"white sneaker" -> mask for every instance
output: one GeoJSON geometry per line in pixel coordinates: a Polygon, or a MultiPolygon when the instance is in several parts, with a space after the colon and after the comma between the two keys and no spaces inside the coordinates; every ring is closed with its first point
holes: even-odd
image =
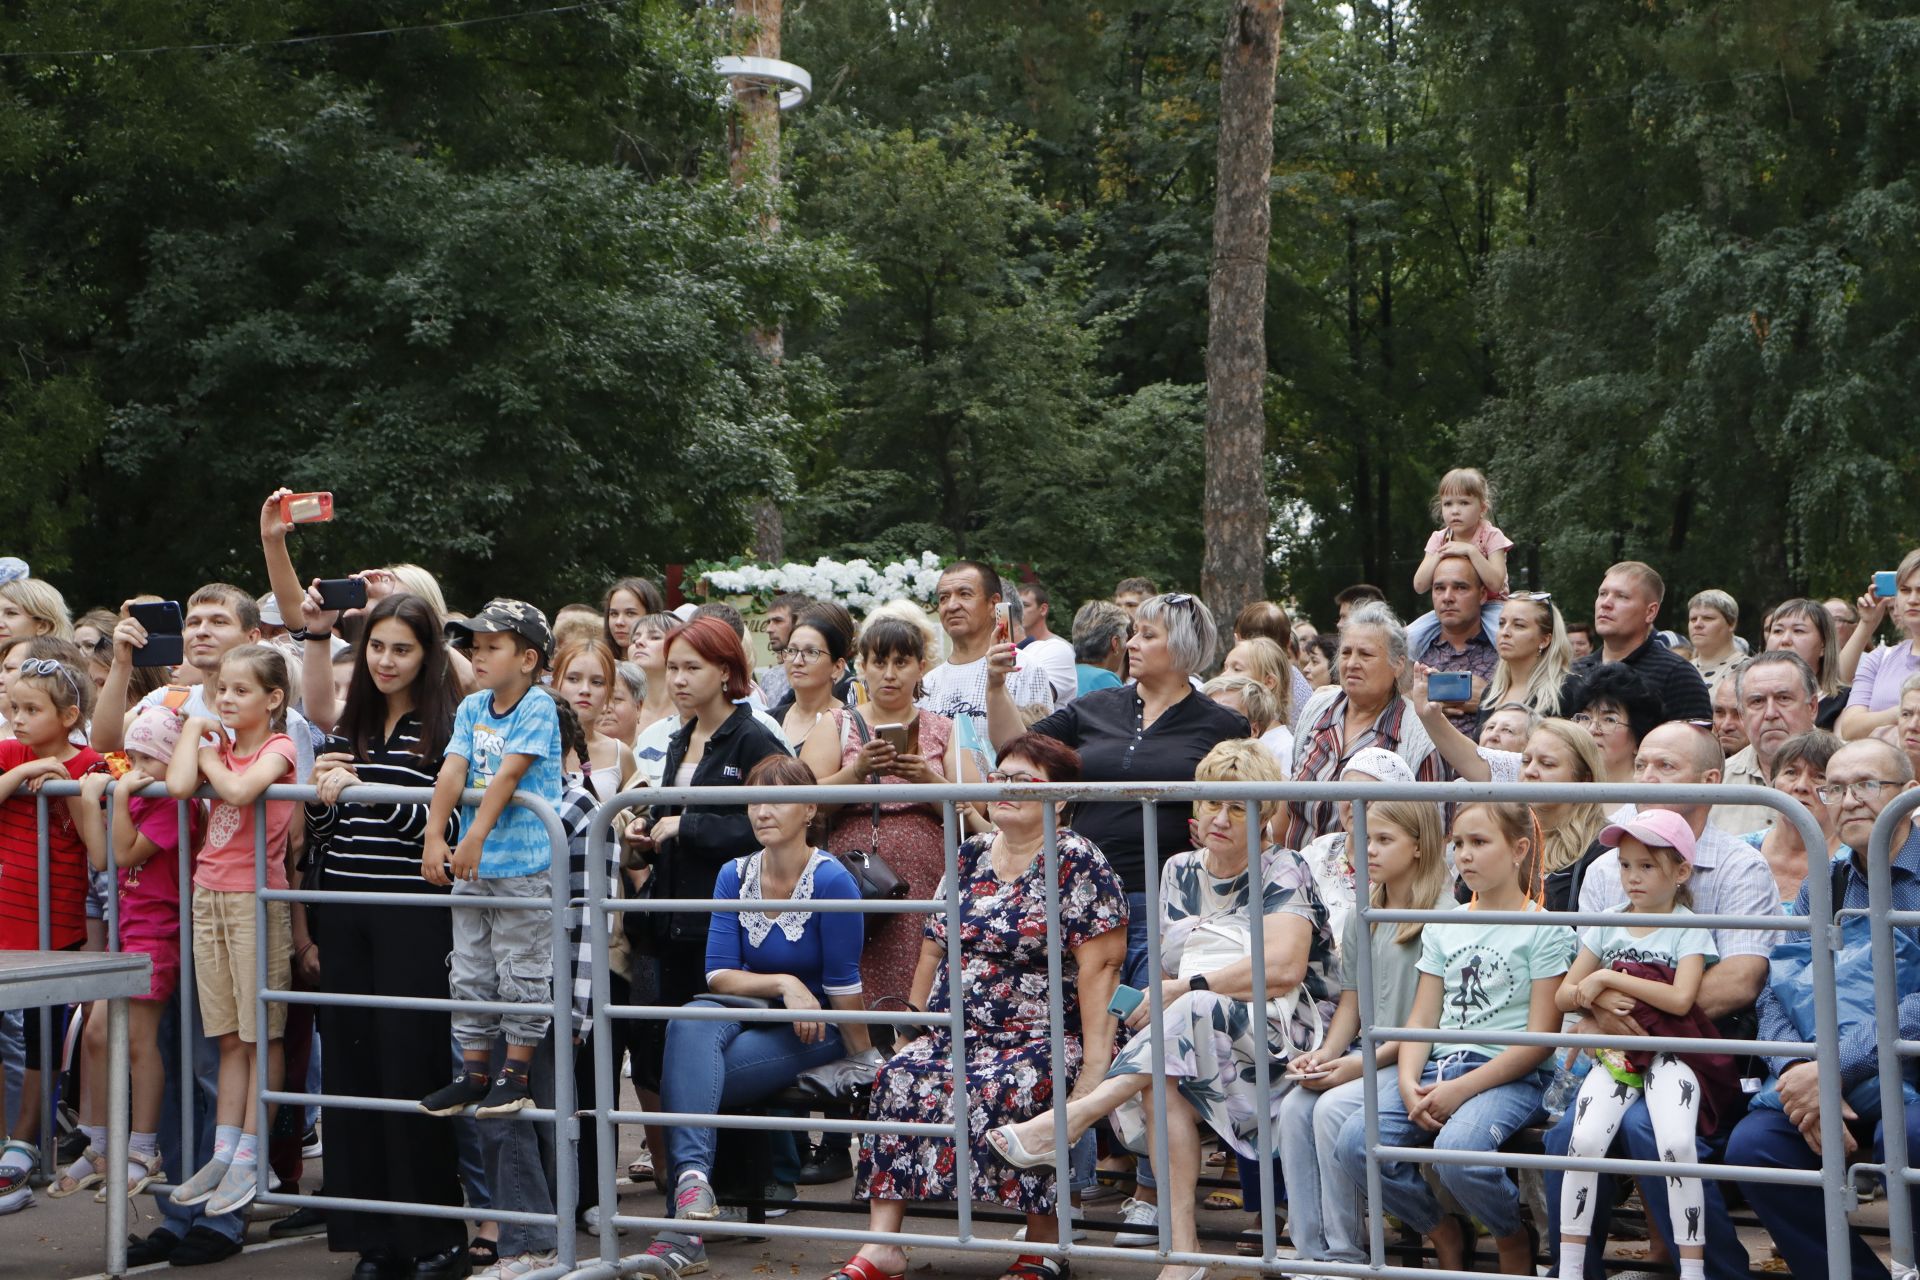
{"type": "Polygon", "coordinates": [[[1158,1205],[1129,1197],[1123,1202],[1121,1220],[1129,1227],[1140,1229],[1116,1233],[1113,1241],[1114,1247],[1158,1247],[1158,1205]]]}
{"type": "Polygon", "coordinates": [[[523,1254],[512,1258],[504,1258],[478,1274],[477,1280],[518,1280],[534,1272],[555,1266],[557,1262],[557,1252],[523,1254]]]}
{"type": "MultiPolygon", "coordinates": [[[[1071,1234],[1072,1242],[1077,1243],[1086,1239],[1088,1233],[1079,1225],[1081,1217],[1081,1209],[1069,1205],[1069,1221],[1072,1225],[1071,1234]]],[[[1013,1241],[1025,1243],[1027,1237],[1028,1229],[1024,1225],[1012,1237],[1013,1241]]]]}

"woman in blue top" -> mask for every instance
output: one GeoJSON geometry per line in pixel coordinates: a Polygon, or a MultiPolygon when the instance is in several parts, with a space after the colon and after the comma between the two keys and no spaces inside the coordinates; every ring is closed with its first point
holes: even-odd
{"type": "MultiPolygon", "coordinates": [[[[742,911],[714,911],[709,929],[705,968],[708,991],[719,997],[758,997],[791,1010],[864,1009],[859,964],[863,941],[862,918],[856,913],[742,911]]],[[[715,1114],[762,1098],[792,1085],[803,1071],[871,1050],[866,1027],[818,1022],[779,1024],[684,1020],[669,1024],[661,1089],[662,1105],[669,1112],[715,1114]]],[[[859,899],[857,882],[834,858],[812,847],[805,836],[817,807],[792,803],[748,805],[748,818],[763,849],[722,866],[712,896],[742,900],[859,899]]],[[[668,1151],[675,1181],[674,1217],[710,1221],[719,1213],[710,1181],[717,1134],[711,1127],[676,1127],[668,1130],[668,1151]]],[[[797,786],[816,783],[810,767],[783,754],[763,760],[747,775],[746,786],[797,786]]],[[[699,997],[690,1006],[716,1006],[723,1002],[699,997]]]]}

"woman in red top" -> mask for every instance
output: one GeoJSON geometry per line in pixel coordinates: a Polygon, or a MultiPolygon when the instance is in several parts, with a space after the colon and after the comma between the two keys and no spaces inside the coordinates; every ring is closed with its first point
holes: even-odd
{"type": "MultiPolygon", "coordinates": [[[[8,687],[9,716],[15,738],[0,742],[0,951],[41,949],[38,863],[38,793],[45,780],[77,778],[103,765],[102,757],[89,747],[73,745],[69,737],[91,708],[94,689],[85,671],[55,659],[28,659],[8,687]]],[[[83,800],[77,796],[48,803],[48,873],[47,946],[55,950],[77,949],[85,942],[86,850],[76,818],[83,800]]],[[[32,1199],[27,1177],[40,1155],[29,1140],[9,1138],[0,1149],[0,1213],[22,1208],[32,1199]]],[[[27,1066],[17,1130],[30,1137],[41,1127],[39,1074],[42,1064],[41,1018],[31,1011],[24,1019],[27,1066]]],[[[54,1039],[45,1049],[57,1045],[67,1010],[54,1010],[54,1039]]]]}

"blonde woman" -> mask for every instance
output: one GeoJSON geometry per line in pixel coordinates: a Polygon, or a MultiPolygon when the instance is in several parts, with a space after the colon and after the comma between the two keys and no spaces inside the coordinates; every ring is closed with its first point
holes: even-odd
{"type": "MultiPolygon", "coordinates": [[[[1371,946],[1374,1026],[1403,1026],[1412,1007],[1423,926],[1418,923],[1372,925],[1363,933],[1358,913],[1349,917],[1340,946],[1341,995],[1322,1048],[1293,1060],[1288,1073],[1295,1085],[1281,1103],[1279,1133],[1283,1179],[1288,1192],[1288,1233],[1301,1259],[1321,1261],[1366,1262],[1365,1205],[1346,1193],[1347,1179],[1334,1169],[1338,1135],[1349,1117],[1363,1109],[1366,1090],[1398,1089],[1398,1042],[1376,1045],[1376,1076],[1366,1079],[1357,1037],[1361,1023],[1357,958],[1360,947],[1371,946]]],[[[1439,806],[1428,802],[1382,801],[1366,806],[1367,854],[1371,906],[1400,910],[1453,909],[1452,879],[1445,859],[1445,835],[1439,806]]]]}
{"type": "Polygon", "coordinates": [[[1509,702],[1520,702],[1542,716],[1562,715],[1561,696],[1574,660],[1563,617],[1546,592],[1515,592],[1503,605],[1495,638],[1499,658],[1482,707],[1498,707],[1509,702]]]}
{"type": "Polygon", "coordinates": [[[69,611],[62,595],[54,586],[43,580],[27,577],[0,583],[0,641],[18,636],[27,638],[50,635],[63,640],[72,640],[72,625],[69,611]]]}
{"type": "Polygon", "coordinates": [[[1214,701],[1239,712],[1248,719],[1252,735],[1271,750],[1284,769],[1291,757],[1292,735],[1277,708],[1272,690],[1255,679],[1243,675],[1224,674],[1206,682],[1201,691],[1214,701]]]}

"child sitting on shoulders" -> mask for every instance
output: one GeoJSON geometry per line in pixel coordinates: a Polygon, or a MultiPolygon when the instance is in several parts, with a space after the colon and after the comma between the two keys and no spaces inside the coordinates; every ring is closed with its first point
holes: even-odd
{"type": "MultiPolygon", "coordinates": [[[[1507,552],[1515,543],[1489,520],[1492,489],[1485,475],[1476,468],[1454,468],[1442,476],[1430,509],[1442,526],[1429,537],[1413,581],[1414,591],[1423,596],[1432,590],[1435,573],[1442,558],[1461,555],[1471,562],[1484,590],[1481,612],[1482,627],[1490,644],[1496,639],[1501,604],[1508,594],[1507,552]]],[[[1439,620],[1429,611],[1413,621],[1406,630],[1410,655],[1420,658],[1440,632],[1439,620]]]]}

